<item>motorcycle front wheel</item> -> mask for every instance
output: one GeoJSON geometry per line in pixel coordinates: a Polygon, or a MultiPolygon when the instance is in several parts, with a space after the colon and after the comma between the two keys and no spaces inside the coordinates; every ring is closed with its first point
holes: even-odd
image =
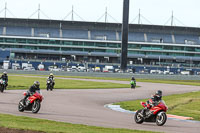
{"type": "Polygon", "coordinates": [[[23,101],[23,99],[21,100],[20,101],[18,105],[18,110],[21,112],[25,111],[24,110],[24,106],[22,105],[23,101]]]}
{"type": "Polygon", "coordinates": [[[166,113],[162,111],[163,112],[159,112],[156,117],[156,124],[159,126],[163,126],[165,123],[167,119],[167,117],[166,113]]]}
{"type": "Polygon", "coordinates": [[[2,94],[4,90],[4,86],[2,84],[0,87],[1,92],[2,94]]]}
{"type": "Polygon", "coordinates": [[[139,110],[135,113],[134,118],[134,119],[137,124],[142,124],[144,120],[143,117],[141,117],[139,113],[141,113],[142,110],[139,110]]]}
{"type": "Polygon", "coordinates": [[[41,109],[40,108],[41,105],[39,100],[38,100],[34,101],[34,102],[32,106],[32,112],[35,113],[39,113],[37,112],[41,109]]]}

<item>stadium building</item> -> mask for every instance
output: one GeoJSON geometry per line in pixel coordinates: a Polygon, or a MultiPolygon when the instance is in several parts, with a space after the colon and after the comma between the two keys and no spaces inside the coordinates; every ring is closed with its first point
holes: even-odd
{"type": "MultiPolygon", "coordinates": [[[[43,20],[39,19],[24,19],[4,18],[0,18],[0,53],[7,51],[8,56],[1,56],[1,58],[8,58],[11,60],[19,59],[40,60],[55,60],[60,61],[64,59],[72,61],[79,62],[103,63],[112,63],[119,64],[120,59],[121,41],[121,24],[115,23],[88,22],[74,21],[43,20]]],[[[188,67],[196,67],[200,66],[200,28],[169,26],[153,25],[131,24],[129,26],[128,58],[127,63],[130,64],[154,65],[165,66],[175,66],[179,67],[183,66],[188,67]]]]}

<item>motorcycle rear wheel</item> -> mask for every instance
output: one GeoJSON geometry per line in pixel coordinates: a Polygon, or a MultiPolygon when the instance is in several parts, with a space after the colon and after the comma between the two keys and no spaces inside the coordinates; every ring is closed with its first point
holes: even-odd
{"type": "Polygon", "coordinates": [[[144,119],[138,114],[141,113],[142,110],[139,110],[135,113],[134,118],[135,122],[138,124],[142,124],[144,121],[144,119]]]}
{"type": "Polygon", "coordinates": [[[156,117],[156,123],[158,126],[162,126],[166,123],[167,117],[166,113],[162,111],[163,112],[159,112],[156,117]]]}
{"type": "Polygon", "coordinates": [[[39,113],[37,112],[41,109],[40,108],[41,105],[39,100],[38,100],[34,101],[34,102],[32,106],[32,113],[39,113]]]}
{"type": "Polygon", "coordinates": [[[18,110],[21,112],[25,111],[24,110],[24,108],[22,104],[23,103],[23,99],[21,100],[20,101],[18,105],[18,110]]]}

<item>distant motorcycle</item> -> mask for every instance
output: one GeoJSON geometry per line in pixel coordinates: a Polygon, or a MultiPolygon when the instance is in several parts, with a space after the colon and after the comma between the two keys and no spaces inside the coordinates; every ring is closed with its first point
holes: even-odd
{"type": "MultiPolygon", "coordinates": [[[[140,124],[144,122],[154,122],[159,126],[160,126],[164,125],[167,119],[166,110],[167,112],[168,108],[164,101],[162,100],[156,105],[158,106],[154,106],[147,111],[143,112],[145,113],[144,117],[141,113],[142,110],[138,110],[135,115],[134,118],[135,122],[138,124],[140,124]]],[[[141,104],[143,107],[147,107],[146,103],[145,102],[141,102],[141,104]]],[[[148,100],[152,103],[153,102],[152,99],[148,100]]]]}
{"type": "Polygon", "coordinates": [[[6,88],[6,84],[4,80],[2,79],[0,79],[0,90],[3,94],[3,92],[6,88]]]}
{"type": "Polygon", "coordinates": [[[130,85],[131,83],[131,89],[135,89],[136,85],[136,81],[135,80],[131,80],[130,85]]]}
{"type": "MultiPolygon", "coordinates": [[[[32,113],[38,113],[39,109],[40,110],[42,99],[43,101],[43,97],[41,93],[39,92],[41,91],[35,91],[37,92],[27,98],[25,101],[25,105],[23,104],[23,100],[25,99],[20,100],[19,104],[18,105],[18,110],[21,112],[25,111],[23,110],[32,111],[32,113]]],[[[24,92],[24,96],[28,95],[27,94],[27,92],[24,92]]]]}
{"type": "Polygon", "coordinates": [[[47,85],[46,83],[47,87],[47,91],[50,90],[52,91],[54,88],[54,84],[53,86],[54,81],[54,79],[53,81],[50,77],[50,79],[47,79],[47,85]]]}

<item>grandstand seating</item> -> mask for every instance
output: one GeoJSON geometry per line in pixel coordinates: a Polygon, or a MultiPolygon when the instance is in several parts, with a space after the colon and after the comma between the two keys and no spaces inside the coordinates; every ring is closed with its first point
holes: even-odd
{"type": "Polygon", "coordinates": [[[116,56],[116,53],[112,53],[98,52],[91,52],[91,55],[98,56],[103,56],[101,55],[106,56],[112,57],[110,56],[116,56]]]}
{"type": "Polygon", "coordinates": [[[29,27],[16,27],[8,26],[10,27],[6,27],[6,35],[23,36],[31,36],[31,28],[29,27]]]}
{"type": "Polygon", "coordinates": [[[91,33],[91,39],[94,40],[109,40],[113,41],[116,40],[116,32],[115,31],[101,30],[96,31],[98,30],[92,30],[91,33]]]}
{"type": "Polygon", "coordinates": [[[59,38],[60,36],[59,29],[53,28],[34,28],[34,36],[39,37],[45,37],[50,38],[48,37],[55,38],[59,38]]]}
{"type": "Polygon", "coordinates": [[[165,43],[172,43],[172,35],[168,34],[159,34],[151,33],[147,33],[147,41],[150,42],[165,43]]]}
{"type": "MultiPolygon", "coordinates": [[[[119,38],[118,38],[115,30],[90,30],[90,35],[88,35],[88,29],[63,29],[62,32],[62,36],[60,36],[60,30],[57,28],[41,28],[37,27],[39,28],[34,28],[34,36],[37,37],[57,38],[63,37],[61,38],[82,39],[102,40],[108,40],[112,41],[121,40],[121,32],[118,32],[119,36],[119,38]]],[[[144,34],[146,33],[142,32],[129,32],[128,39],[132,42],[143,42],[148,41],[146,42],[163,43],[169,43],[188,44],[200,44],[200,40],[198,35],[188,35],[178,34],[174,34],[175,40],[175,42],[172,41],[172,35],[170,34],[147,33],[146,34],[147,40],[145,40],[144,34]]],[[[6,35],[21,36],[32,36],[32,29],[31,27],[13,26],[7,26],[6,29],[6,35]]],[[[0,35],[3,35],[3,27],[0,27],[0,35]]]]}
{"type": "Polygon", "coordinates": [[[199,37],[196,35],[181,35],[177,34],[176,33],[175,38],[176,43],[181,43],[186,44],[184,43],[189,44],[199,44],[200,42],[199,41],[199,37]]]}
{"type": "Polygon", "coordinates": [[[63,29],[62,32],[62,37],[65,38],[81,39],[88,39],[88,30],[80,30],[72,29],[74,30],[70,29],[63,29]]]}
{"type": "Polygon", "coordinates": [[[3,27],[0,27],[0,35],[4,34],[3,33],[3,27]]]}
{"type": "Polygon", "coordinates": [[[144,42],[144,33],[136,32],[129,32],[129,33],[128,37],[129,41],[142,42],[144,42]]]}

